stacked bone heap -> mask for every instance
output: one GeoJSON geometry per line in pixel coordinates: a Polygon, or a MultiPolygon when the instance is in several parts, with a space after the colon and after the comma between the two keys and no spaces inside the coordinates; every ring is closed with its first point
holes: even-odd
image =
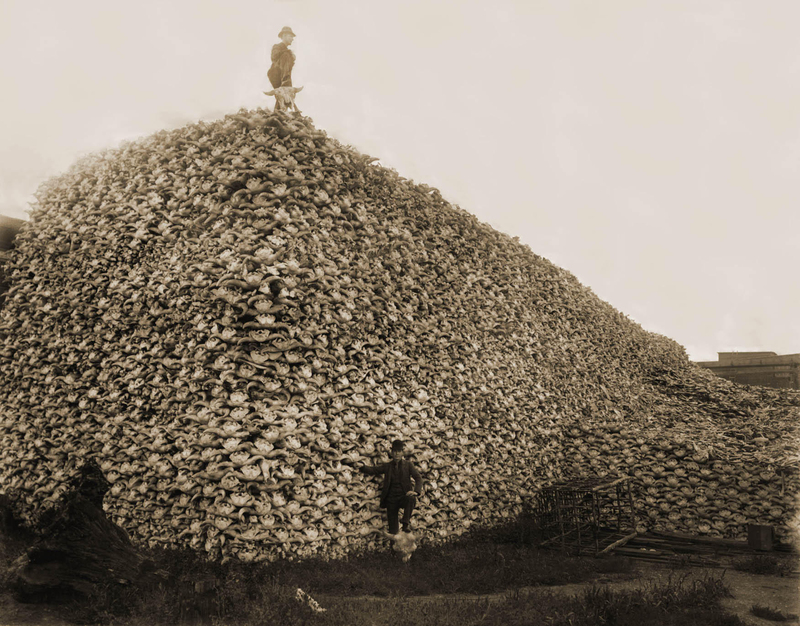
{"type": "Polygon", "coordinates": [[[0,319],[0,486],[15,499],[20,517],[33,523],[60,498],[81,459],[94,457],[112,485],[103,506],[140,543],[192,547],[209,555],[254,560],[321,555],[332,558],[379,544],[383,525],[375,480],[361,476],[354,468],[386,459],[388,441],[400,437],[428,483],[414,516],[418,535],[434,541],[507,520],[544,485],[569,476],[631,475],[642,525],[741,538],[749,522],[775,525],[780,537],[790,532],[797,479],[796,433],[799,399],[793,393],[737,387],[695,368],[675,342],[647,332],[586,289],[571,275],[442,199],[437,190],[411,182],[313,127],[310,118],[292,118],[259,109],[172,130],[85,159],[40,187],[31,220],[19,235],[8,269],[12,282],[0,319]]]}

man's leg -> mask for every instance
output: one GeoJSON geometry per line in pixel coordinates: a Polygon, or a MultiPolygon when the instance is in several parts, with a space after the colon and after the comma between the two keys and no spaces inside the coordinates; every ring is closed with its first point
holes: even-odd
{"type": "Polygon", "coordinates": [[[405,495],[403,505],[404,503],[403,529],[404,532],[409,532],[410,526],[411,516],[416,503],[416,496],[406,496],[405,495]]]}
{"type": "Polygon", "coordinates": [[[399,511],[402,501],[403,500],[397,500],[389,499],[387,502],[387,512],[389,527],[389,533],[393,535],[398,533],[399,529],[399,521],[398,523],[399,511]]]}

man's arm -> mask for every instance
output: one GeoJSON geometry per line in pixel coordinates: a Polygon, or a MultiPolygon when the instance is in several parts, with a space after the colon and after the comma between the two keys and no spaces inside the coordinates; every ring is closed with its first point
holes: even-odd
{"type": "Polygon", "coordinates": [[[370,475],[375,475],[384,474],[388,467],[388,463],[371,466],[362,466],[357,469],[362,473],[370,475]]]}
{"type": "Polygon", "coordinates": [[[281,55],[287,48],[284,43],[275,44],[272,48],[271,53],[271,62],[274,64],[278,62],[281,55]]]}

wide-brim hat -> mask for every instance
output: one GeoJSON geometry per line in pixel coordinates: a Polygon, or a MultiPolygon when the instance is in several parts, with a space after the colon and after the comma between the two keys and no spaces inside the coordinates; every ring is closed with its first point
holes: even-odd
{"type": "Polygon", "coordinates": [[[279,38],[281,37],[285,34],[289,34],[293,36],[294,37],[296,37],[295,33],[294,33],[290,27],[286,26],[284,27],[283,27],[279,33],[279,38]]]}

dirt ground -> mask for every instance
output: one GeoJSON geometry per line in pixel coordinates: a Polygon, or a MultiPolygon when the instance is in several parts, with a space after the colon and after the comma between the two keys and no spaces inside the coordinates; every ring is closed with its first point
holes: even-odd
{"type": "MultiPolygon", "coordinates": [[[[522,591],[544,591],[574,595],[578,595],[594,585],[603,585],[615,590],[635,589],[649,582],[666,582],[671,576],[673,580],[686,576],[687,582],[709,576],[723,576],[733,596],[722,601],[724,608],[754,626],[774,625],[778,623],[756,617],[750,613],[750,608],[756,604],[779,611],[785,615],[800,616],[800,572],[797,567],[792,575],[783,577],[759,575],[738,571],[728,567],[715,568],[707,567],[692,567],[676,568],[644,561],[637,561],[636,566],[639,575],[632,577],[629,573],[617,575],[612,574],[587,582],[554,586],[526,588],[522,591]]],[[[507,592],[482,596],[467,595],[459,596],[434,595],[416,597],[416,601],[425,601],[460,598],[469,599],[487,598],[491,601],[500,601],[506,596],[507,592]]],[[[357,598],[366,602],[381,602],[383,598],[371,597],[357,598]]],[[[795,618],[783,624],[800,624],[800,619],[795,618]]],[[[326,597],[315,597],[324,607],[326,597]]]]}
{"type": "Polygon", "coordinates": [[[755,617],[749,612],[751,607],[756,604],[779,610],[782,614],[796,616],[791,621],[783,623],[797,624],[800,613],[800,580],[795,577],[778,578],[774,577],[753,575],[734,571],[728,571],[725,576],[731,587],[734,597],[722,601],[725,608],[745,620],[757,625],[775,624],[775,622],[755,617]]]}
{"type": "MultiPolygon", "coordinates": [[[[722,574],[734,597],[723,600],[723,607],[754,626],[774,626],[775,622],[755,617],[750,612],[750,608],[755,604],[779,610],[785,615],[800,616],[800,576],[796,570],[793,575],[784,577],[757,575],[724,568],[685,567],[680,569],[640,561],[635,564],[639,575],[633,578],[628,574],[618,575],[610,574],[589,582],[555,586],[526,588],[526,591],[545,590],[549,592],[574,595],[581,593],[593,585],[603,585],[615,590],[634,589],[648,582],[666,581],[670,578],[686,577],[688,581],[711,575],[716,576],[722,574]]],[[[13,601],[9,594],[0,594],[0,626],[72,626],[59,617],[57,608],[20,604],[13,601]]],[[[419,596],[412,600],[423,602],[446,598],[452,599],[456,598],[471,599],[486,598],[497,602],[505,597],[504,593],[484,596],[419,596]]],[[[370,596],[351,599],[356,601],[381,602],[384,598],[370,596]]],[[[327,597],[315,597],[324,608],[327,597]]],[[[800,624],[800,620],[796,617],[784,624],[800,624]]]]}
{"type": "Polygon", "coordinates": [[[9,594],[3,593],[0,597],[0,626],[73,626],[58,616],[57,609],[48,607],[20,604],[14,601],[9,594]]]}
{"type": "MultiPolygon", "coordinates": [[[[637,588],[645,581],[666,581],[670,576],[675,577],[687,576],[687,580],[702,578],[709,575],[718,576],[722,573],[733,597],[724,599],[722,603],[725,609],[755,626],[774,625],[775,622],[753,616],[749,609],[755,604],[778,610],[785,615],[800,616],[800,579],[797,575],[784,577],[757,575],[729,569],[691,567],[683,569],[672,569],[640,563],[638,567],[642,575],[639,579],[615,581],[611,577],[588,583],[548,588],[561,593],[578,594],[593,584],[603,584],[615,589],[626,589],[637,588]]],[[[785,624],[799,624],[799,620],[795,618],[785,624]]]]}

